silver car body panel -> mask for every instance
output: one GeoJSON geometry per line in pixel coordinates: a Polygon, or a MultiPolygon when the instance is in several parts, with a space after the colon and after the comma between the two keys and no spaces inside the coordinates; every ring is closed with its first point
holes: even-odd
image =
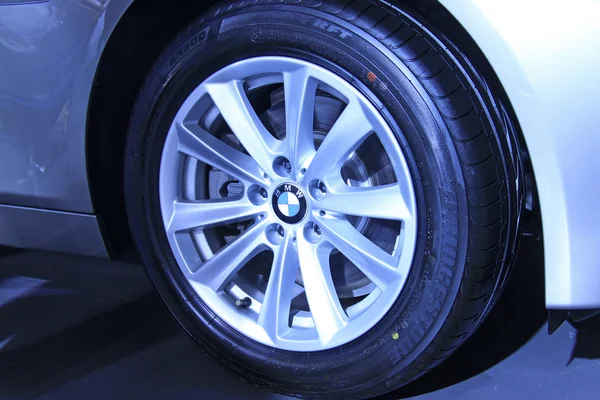
{"type": "MultiPolygon", "coordinates": [[[[597,133],[600,115],[594,108],[600,92],[600,79],[595,79],[600,69],[600,42],[600,3],[590,0],[577,0],[577,6],[537,1],[440,0],[471,35],[490,62],[505,88],[522,128],[533,163],[540,197],[545,247],[547,305],[551,308],[600,308],[600,269],[597,264],[600,259],[600,187],[596,184],[596,158],[600,150],[600,137],[597,133]]],[[[101,239],[88,188],[85,136],[88,104],[94,77],[106,40],[132,0],[51,0],[37,4],[0,6],[0,203],[30,207],[0,207],[0,244],[102,255],[94,249],[101,239]],[[75,220],[79,220],[82,227],[77,233],[77,222],[71,225],[72,239],[78,235],[83,240],[75,242],[40,242],[36,233],[29,235],[23,233],[75,220]],[[89,249],[83,244],[85,236],[91,241],[89,249]],[[70,211],[63,213],[41,209],[70,211]]]]}
{"type": "Polygon", "coordinates": [[[97,218],[92,215],[88,215],[54,211],[36,209],[14,206],[0,205],[0,232],[1,244],[9,246],[68,253],[75,253],[81,255],[100,258],[108,258],[109,255],[103,239],[97,218]]]}
{"type": "Polygon", "coordinates": [[[93,210],[88,183],[86,163],[86,135],[87,111],[92,85],[103,48],[112,30],[129,5],[129,1],[85,0],[51,0],[38,4],[0,5],[0,204],[9,204],[39,208],[92,214],[93,210]]]}

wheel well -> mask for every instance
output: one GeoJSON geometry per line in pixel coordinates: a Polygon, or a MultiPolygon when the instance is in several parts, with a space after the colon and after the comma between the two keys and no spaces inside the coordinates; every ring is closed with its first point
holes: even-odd
{"type": "Polygon", "coordinates": [[[88,111],[86,146],[88,173],[93,206],[101,224],[106,245],[113,257],[119,256],[132,246],[125,210],[123,180],[124,152],[129,121],[137,96],[152,66],[164,48],[180,30],[186,26],[192,19],[218,1],[210,0],[201,2],[193,0],[139,0],[133,2],[121,18],[111,34],[102,53],[92,90],[88,111]]]}
{"type": "MultiPolygon", "coordinates": [[[[163,49],[177,33],[202,12],[218,2],[218,0],[197,1],[193,0],[180,0],[176,2],[168,0],[137,0],[132,3],[112,32],[103,51],[96,74],[89,105],[87,132],[87,156],[91,195],[95,212],[98,216],[109,251],[114,256],[118,256],[131,247],[132,242],[125,211],[123,179],[123,159],[129,120],[136,98],[151,67],[163,49]]],[[[473,39],[457,20],[436,0],[391,0],[394,2],[410,8],[426,19],[460,48],[477,67],[488,82],[495,94],[499,96],[505,105],[520,134],[516,115],[501,83],[487,59],[473,39]]],[[[526,162],[525,171],[534,183],[532,168],[526,162]]],[[[524,141],[520,135],[521,148],[525,149],[524,141]]]]}

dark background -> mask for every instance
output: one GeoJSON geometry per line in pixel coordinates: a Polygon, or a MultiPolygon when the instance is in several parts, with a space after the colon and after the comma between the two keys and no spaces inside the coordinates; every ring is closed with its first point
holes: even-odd
{"type": "MultiPolygon", "coordinates": [[[[126,262],[112,262],[48,253],[0,249],[0,399],[173,399],[188,398],[253,399],[285,399],[247,384],[221,369],[204,356],[179,332],[149,285],[140,266],[126,262]]],[[[514,273],[507,290],[480,330],[444,364],[418,381],[384,398],[389,399],[412,398],[432,400],[465,399],[589,399],[598,398],[600,387],[600,323],[598,319],[587,321],[576,328],[566,323],[553,336],[548,336],[543,286],[543,254],[540,242],[525,237],[514,273]]]]}

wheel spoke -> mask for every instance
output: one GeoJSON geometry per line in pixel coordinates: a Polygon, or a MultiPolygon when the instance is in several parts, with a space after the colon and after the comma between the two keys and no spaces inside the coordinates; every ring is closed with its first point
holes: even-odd
{"type": "Polygon", "coordinates": [[[406,221],[412,218],[411,214],[403,196],[399,184],[394,184],[382,186],[366,187],[350,187],[341,182],[341,184],[329,189],[326,197],[314,205],[327,211],[331,211],[347,215],[351,215],[390,220],[406,221]]]}
{"type": "Polygon", "coordinates": [[[190,279],[206,286],[215,292],[222,290],[235,274],[251,259],[267,247],[264,245],[265,239],[264,233],[266,222],[264,221],[256,225],[251,227],[234,241],[223,248],[210,259],[201,265],[198,270],[190,275],[190,279]]]}
{"type": "Polygon", "coordinates": [[[342,164],[346,159],[362,142],[373,130],[373,126],[364,112],[361,104],[356,101],[352,101],[344,110],[327,135],[315,155],[306,173],[305,178],[308,182],[314,179],[323,179],[329,172],[337,167],[341,168],[342,164]]]}
{"type": "Polygon", "coordinates": [[[242,82],[237,80],[228,82],[207,84],[206,88],[219,111],[233,132],[246,150],[251,156],[267,174],[273,176],[273,161],[282,145],[280,142],[271,135],[260,120],[245,94],[242,82]]]}
{"type": "Polygon", "coordinates": [[[298,240],[300,265],[305,290],[310,309],[319,338],[322,344],[329,342],[335,335],[338,332],[346,326],[348,322],[348,318],[342,308],[334,286],[329,266],[329,252],[324,248],[317,248],[299,236],[298,240]]]}
{"type": "Polygon", "coordinates": [[[178,136],[179,151],[216,168],[242,181],[264,185],[266,181],[262,175],[257,163],[250,157],[226,144],[214,136],[199,127],[196,123],[189,122],[185,123],[178,123],[176,127],[178,136]]]}
{"type": "Polygon", "coordinates": [[[335,218],[322,218],[319,222],[323,235],[324,239],[337,249],[345,256],[378,287],[383,290],[389,285],[395,283],[403,274],[407,274],[409,271],[400,271],[397,266],[398,262],[396,258],[383,250],[360,233],[346,220],[335,218]]]}
{"type": "Polygon", "coordinates": [[[293,244],[291,235],[287,234],[282,244],[274,248],[274,258],[264,299],[258,319],[258,324],[262,326],[272,339],[276,341],[288,326],[289,315],[291,303],[294,291],[295,280],[299,265],[298,252],[293,244]]]}
{"type": "Polygon", "coordinates": [[[317,81],[312,79],[305,68],[301,68],[292,72],[288,72],[284,74],[284,82],[286,113],[286,151],[292,166],[292,176],[298,176],[299,171],[304,161],[315,153],[314,140],[314,129],[313,127],[317,81]]]}
{"type": "Polygon", "coordinates": [[[186,201],[175,201],[172,216],[167,230],[172,233],[201,227],[205,228],[250,219],[260,213],[262,209],[254,205],[244,198],[236,201],[226,200],[186,201]]]}

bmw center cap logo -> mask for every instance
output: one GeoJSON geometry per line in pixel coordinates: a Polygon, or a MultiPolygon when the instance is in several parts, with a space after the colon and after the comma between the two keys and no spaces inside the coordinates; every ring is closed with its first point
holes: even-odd
{"type": "Polygon", "coordinates": [[[307,208],[307,203],[303,191],[293,184],[283,184],[276,189],[273,195],[272,202],[273,209],[278,217],[284,222],[291,224],[299,223],[305,216],[307,208]]]}

